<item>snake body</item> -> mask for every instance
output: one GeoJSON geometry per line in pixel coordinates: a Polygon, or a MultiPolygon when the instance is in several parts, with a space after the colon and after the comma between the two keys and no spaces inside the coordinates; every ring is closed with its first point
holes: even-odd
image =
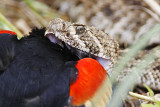
{"type": "MultiPolygon", "coordinates": [[[[67,15],[68,15],[71,20],[72,21],[82,23],[88,25],[94,26],[98,29],[102,30],[108,34],[110,36],[116,40],[117,40],[120,46],[123,45],[127,46],[133,44],[135,40],[139,39],[143,33],[144,33],[150,29],[151,27],[160,22],[160,17],[158,13],[152,8],[151,8],[149,4],[147,4],[146,0],[93,0],[88,1],[82,0],[76,0],[78,1],[72,0],[67,1],[63,0],[57,0],[52,4],[60,10],[57,10],[67,15]]],[[[153,89],[156,90],[160,90],[160,65],[159,58],[153,62],[151,62],[150,66],[145,70],[143,76],[139,77],[138,82],[137,80],[138,85],[143,87],[144,83],[148,85],[153,89]]],[[[122,78],[128,74],[127,72],[131,72],[131,68],[135,66],[137,62],[141,61],[141,57],[145,55],[144,54],[148,52],[150,50],[143,50],[145,51],[139,53],[136,58],[133,58],[132,60],[122,72],[119,76],[119,78],[122,78]]],[[[152,37],[150,41],[149,42],[150,45],[154,43],[160,44],[160,36],[158,33],[157,36],[152,37]]],[[[158,5],[160,5],[160,1],[158,0],[150,0],[153,1],[158,5]]]]}
{"type": "MultiPolygon", "coordinates": [[[[144,1],[146,0],[92,0],[88,1],[82,0],[67,0],[69,1],[61,0],[56,0],[52,5],[59,9],[58,11],[60,11],[65,14],[69,16],[69,18],[72,21],[85,24],[87,25],[94,26],[99,29],[102,30],[108,34],[113,38],[118,41],[120,45],[123,44],[127,45],[126,44],[130,45],[131,44],[136,40],[145,32],[149,30],[155,24],[160,22],[160,16],[145,2],[144,1]]],[[[155,43],[160,43],[160,35],[154,37],[150,40],[150,44],[155,43]]],[[[151,0],[154,1],[158,4],[160,4],[160,0],[151,0]]]]}

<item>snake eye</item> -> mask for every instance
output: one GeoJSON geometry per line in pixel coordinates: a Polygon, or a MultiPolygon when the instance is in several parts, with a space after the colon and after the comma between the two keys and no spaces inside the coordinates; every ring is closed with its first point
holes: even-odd
{"type": "Polygon", "coordinates": [[[84,26],[77,26],[76,29],[76,34],[81,34],[85,32],[86,30],[84,26]]]}

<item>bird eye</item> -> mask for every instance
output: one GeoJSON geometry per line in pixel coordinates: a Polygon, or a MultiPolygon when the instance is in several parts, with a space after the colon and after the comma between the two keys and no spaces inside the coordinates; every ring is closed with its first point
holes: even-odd
{"type": "Polygon", "coordinates": [[[76,29],[76,34],[80,34],[84,33],[86,29],[85,28],[84,26],[77,26],[76,29]]]}

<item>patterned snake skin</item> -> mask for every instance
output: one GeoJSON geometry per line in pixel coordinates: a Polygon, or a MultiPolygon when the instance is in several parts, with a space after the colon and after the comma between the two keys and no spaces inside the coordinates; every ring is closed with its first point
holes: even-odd
{"type": "MultiPolygon", "coordinates": [[[[103,30],[110,35],[110,36],[119,41],[120,44],[131,44],[137,39],[145,32],[152,27],[152,26],[160,21],[160,17],[142,0],[92,0],[88,1],[82,0],[75,0],[77,1],[71,0],[66,1],[64,0],[58,0],[53,4],[62,12],[68,15],[70,19],[71,22],[77,22],[89,25],[91,25],[95,26],[101,30],[103,30]]],[[[160,35],[155,37],[150,40],[150,43],[160,43],[160,35]]],[[[160,4],[160,0],[156,0],[158,1],[156,2],[160,4]]]]}
{"type": "MultiPolygon", "coordinates": [[[[68,15],[70,19],[71,22],[77,22],[85,24],[94,26],[99,29],[102,30],[118,41],[120,45],[130,45],[153,26],[160,21],[160,16],[143,0],[92,0],[88,1],[84,0],[75,0],[77,1],[71,0],[66,1],[64,0],[57,0],[52,4],[63,13],[68,15]]],[[[155,90],[160,90],[160,58],[158,58],[158,59],[151,63],[144,73],[144,77],[143,75],[139,80],[138,85],[142,87],[143,83],[147,84],[150,87],[155,90]]],[[[150,50],[144,50],[138,54],[136,58],[133,59],[119,77],[120,78],[126,75],[130,70],[137,62],[141,60],[140,58],[150,50]]],[[[160,35],[159,35],[152,37],[149,43],[149,45],[153,44],[154,43],[160,44],[160,35]]],[[[160,5],[160,1],[158,0],[153,0],[159,5],[160,5]]]]}

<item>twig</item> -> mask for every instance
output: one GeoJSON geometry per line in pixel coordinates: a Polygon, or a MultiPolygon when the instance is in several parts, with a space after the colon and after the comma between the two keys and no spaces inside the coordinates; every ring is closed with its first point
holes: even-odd
{"type": "Polygon", "coordinates": [[[146,2],[152,9],[154,11],[159,15],[160,15],[160,7],[158,3],[154,0],[144,0],[144,2],[146,2]]]}
{"type": "Polygon", "coordinates": [[[129,96],[130,95],[134,97],[148,101],[153,102],[155,102],[155,100],[151,97],[138,94],[133,92],[129,92],[129,96]]]}

